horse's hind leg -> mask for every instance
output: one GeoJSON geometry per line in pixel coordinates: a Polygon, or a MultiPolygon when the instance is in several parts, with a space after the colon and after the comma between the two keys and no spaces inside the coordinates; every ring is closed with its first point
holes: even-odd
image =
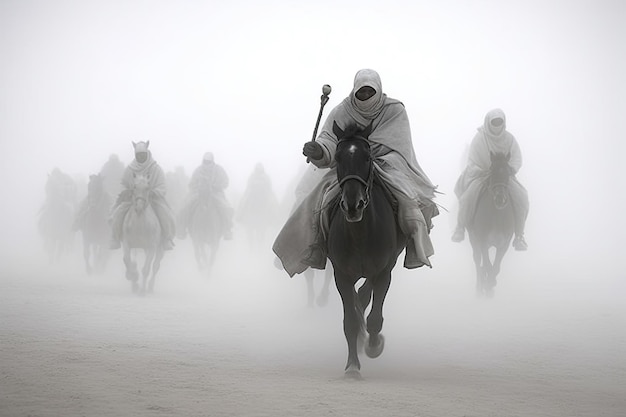
{"type": "Polygon", "coordinates": [[[314,276],[315,274],[313,270],[309,268],[309,269],[305,270],[303,274],[305,278],[307,289],[307,306],[310,308],[314,307],[314,299],[315,295],[314,284],[314,276]]]}
{"type": "Polygon", "coordinates": [[[382,315],[383,305],[389,288],[391,277],[391,271],[387,271],[379,275],[373,285],[372,291],[373,295],[372,300],[372,307],[367,319],[367,329],[369,336],[369,340],[365,347],[365,351],[368,357],[373,358],[379,357],[384,348],[384,338],[381,333],[383,322],[383,313],[382,315]]]}
{"type": "Polygon", "coordinates": [[[317,302],[318,306],[323,306],[327,305],[330,292],[330,283],[332,279],[332,268],[328,262],[325,270],[324,283],[321,291],[317,298],[317,302]]]}

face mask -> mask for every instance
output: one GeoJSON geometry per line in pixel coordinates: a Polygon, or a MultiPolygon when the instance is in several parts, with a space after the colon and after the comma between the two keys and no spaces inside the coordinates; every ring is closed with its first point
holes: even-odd
{"type": "Polygon", "coordinates": [[[136,158],[137,162],[142,163],[146,161],[147,159],[147,153],[145,152],[135,153],[135,160],[136,158]]]}

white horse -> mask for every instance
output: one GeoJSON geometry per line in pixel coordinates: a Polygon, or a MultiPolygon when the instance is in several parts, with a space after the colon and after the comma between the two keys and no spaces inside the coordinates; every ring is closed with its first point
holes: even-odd
{"type": "Polygon", "coordinates": [[[133,185],[131,206],[124,219],[122,230],[122,238],[123,258],[126,269],[126,278],[132,281],[133,291],[143,293],[153,291],[156,273],[158,272],[164,253],[162,245],[162,228],[151,203],[151,190],[149,184],[149,177],[142,175],[135,175],[133,185]],[[144,264],[142,270],[142,285],[140,289],[137,281],[139,277],[136,259],[133,255],[133,249],[142,249],[145,255],[144,264]]]}

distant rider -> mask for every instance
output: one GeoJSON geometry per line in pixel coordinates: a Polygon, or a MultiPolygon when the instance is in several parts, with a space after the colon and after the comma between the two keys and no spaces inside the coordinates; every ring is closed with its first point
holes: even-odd
{"type": "Polygon", "coordinates": [[[125,169],[121,183],[124,189],[119,194],[111,215],[112,237],[111,249],[121,248],[122,228],[125,216],[131,206],[134,181],[135,176],[142,175],[148,178],[151,190],[151,205],[161,225],[163,238],[162,243],[164,251],[173,249],[173,238],[175,234],[175,219],[165,198],[166,191],[165,176],[163,170],[153,158],[148,148],[150,141],[134,143],[135,158],[125,169]]]}
{"type": "Polygon", "coordinates": [[[228,240],[232,239],[233,216],[234,211],[225,196],[225,190],[229,184],[229,179],[227,174],[223,167],[215,163],[213,152],[206,152],[203,157],[201,165],[196,168],[192,175],[189,185],[189,192],[185,203],[179,214],[178,221],[178,237],[182,239],[186,237],[187,231],[190,226],[191,218],[200,200],[202,190],[208,190],[211,194],[221,218],[224,230],[224,239],[228,240]]]}
{"type": "Polygon", "coordinates": [[[512,174],[509,184],[509,191],[513,205],[515,217],[515,236],[512,245],[517,251],[525,251],[528,247],[524,237],[525,222],[528,214],[529,206],[527,191],[515,176],[522,165],[522,154],[518,143],[514,136],[506,130],[506,117],[502,109],[493,109],[486,114],[483,125],[479,127],[470,146],[467,165],[458,179],[454,189],[459,201],[459,209],[457,226],[451,240],[458,243],[464,240],[466,227],[473,217],[479,196],[489,174],[491,152],[496,153],[510,154],[509,166],[512,174]]]}

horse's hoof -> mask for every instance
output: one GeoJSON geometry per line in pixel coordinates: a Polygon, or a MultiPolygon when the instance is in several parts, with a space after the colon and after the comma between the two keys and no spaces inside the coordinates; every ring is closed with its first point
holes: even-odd
{"type": "Polygon", "coordinates": [[[344,376],[346,379],[355,380],[363,380],[363,379],[359,370],[355,367],[349,367],[345,372],[344,376]]]}
{"type": "Polygon", "coordinates": [[[372,340],[371,337],[365,345],[365,351],[366,355],[370,358],[376,358],[381,355],[384,349],[385,339],[383,335],[379,333],[378,338],[378,343],[372,346],[371,343],[372,340]]]}

